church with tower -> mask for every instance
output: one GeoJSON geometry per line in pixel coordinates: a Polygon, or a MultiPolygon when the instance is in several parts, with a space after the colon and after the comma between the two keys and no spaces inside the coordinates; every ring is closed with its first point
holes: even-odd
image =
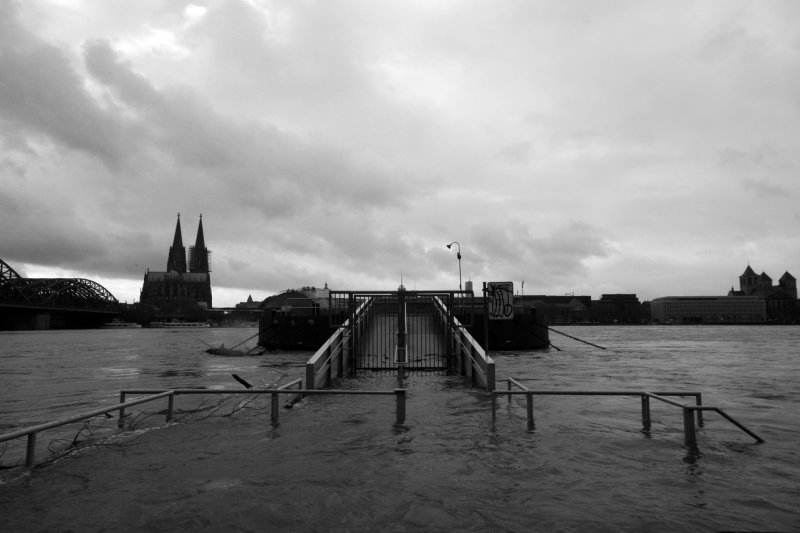
{"type": "Polygon", "coordinates": [[[187,251],[183,244],[180,217],[179,213],[172,245],[169,250],[166,271],[146,271],[139,302],[157,307],[159,316],[165,318],[186,319],[196,315],[198,311],[206,310],[212,307],[209,260],[210,252],[205,244],[201,214],[194,246],[190,246],[187,259],[187,251]]]}
{"type": "Polygon", "coordinates": [[[764,272],[757,274],[748,263],[747,269],[739,276],[739,283],[740,287],[737,292],[732,286],[727,296],[752,296],[765,301],[767,320],[777,322],[795,322],[797,318],[797,290],[796,279],[787,270],[780,278],[777,285],[773,285],[773,279],[764,272]]]}

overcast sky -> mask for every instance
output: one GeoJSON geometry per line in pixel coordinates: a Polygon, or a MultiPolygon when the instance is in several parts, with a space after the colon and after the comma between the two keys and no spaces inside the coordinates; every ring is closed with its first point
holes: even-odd
{"type": "Polygon", "coordinates": [[[665,295],[724,295],[748,264],[777,280],[786,270],[800,278],[800,2],[718,0],[322,1],[0,0],[0,257],[25,277],[84,277],[100,282],[123,302],[138,300],[144,272],[164,270],[179,211],[185,246],[193,245],[200,214],[211,256],[214,305],[223,306],[308,284],[336,289],[395,289],[400,282],[417,289],[458,288],[458,261],[448,242],[461,243],[463,281],[512,281],[527,294],[637,293],[642,301],[665,295]]]}

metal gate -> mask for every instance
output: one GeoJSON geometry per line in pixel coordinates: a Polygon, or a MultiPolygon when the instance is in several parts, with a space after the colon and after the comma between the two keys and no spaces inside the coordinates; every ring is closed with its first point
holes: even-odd
{"type": "Polygon", "coordinates": [[[348,292],[330,291],[331,326],[350,328],[349,347],[353,355],[351,359],[352,371],[367,370],[371,371],[396,370],[401,366],[409,370],[439,372],[448,370],[453,351],[447,323],[437,312],[433,298],[441,298],[447,305],[454,301],[455,293],[449,292],[409,291],[402,290],[393,292],[348,292]],[[358,309],[362,310],[360,316],[355,316],[358,309]]]}

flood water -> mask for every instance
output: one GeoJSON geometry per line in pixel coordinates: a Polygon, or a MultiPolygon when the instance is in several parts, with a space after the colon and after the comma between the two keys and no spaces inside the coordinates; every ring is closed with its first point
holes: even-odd
{"type": "MultiPolygon", "coordinates": [[[[534,399],[536,430],[527,431],[525,397],[499,398],[496,421],[492,422],[491,397],[455,376],[413,374],[407,379],[408,397],[405,425],[396,427],[394,398],[373,396],[314,396],[281,411],[278,425],[270,424],[270,398],[249,396],[181,396],[176,400],[177,422],[164,423],[165,400],[131,409],[126,430],[117,431],[116,420],[102,417],[41,433],[37,444],[39,467],[29,471],[17,465],[24,461],[24,439],[0,446],[0,511],[6,531],[800,531],[800,327],[611,326],[555,328],[606,348],[602,349],[553,333],[550,340],[562,351],[494,353],[499,390],[510,375],[536,390],[661,390],[703,392],[703,403],[721,408],[767,441],[761,445],[716,413],[706,413],[696,449],[684,446],[682,411],[677,407],[651,401],[652,430],[642,432],[640,397],[541,396],[534,399]],[[79,451],[61,456],[71,442],[78,442],[79,451]]],[[[163,330],[144,329],[0,333],[0,434],[117,402],[121,388],[242,388],[232,373],[257,386],[274,386],[301,377],[309,353],[271,352],[259,357],[223,357],[206,354],[206,344],[231,346],[256,333],[253,329],[163,330]]],[[[397,378],[387,374],[366,374],[342,383],[342,389],[394,390],[397,378]]]]}

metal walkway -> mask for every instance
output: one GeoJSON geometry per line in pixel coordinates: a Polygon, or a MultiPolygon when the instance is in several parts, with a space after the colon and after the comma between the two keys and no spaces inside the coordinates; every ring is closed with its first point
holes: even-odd
{"type": "Polygon", "coordinates": [[[471,324],[474,305],[472,291],[407,291],[401,287],[398,291],[388,292],[371,291],[345,292],[332,291],[330,296],[331,324],[336,330],[332,335],[306,364],[306,389],[329,387],[335,379],[356,375],[364,371],[395,371],[401,377],[408,372],[438,372],[468,376],[480,387],[490,390],[494,388],[494,363],[464,327],[471,324]]]}

